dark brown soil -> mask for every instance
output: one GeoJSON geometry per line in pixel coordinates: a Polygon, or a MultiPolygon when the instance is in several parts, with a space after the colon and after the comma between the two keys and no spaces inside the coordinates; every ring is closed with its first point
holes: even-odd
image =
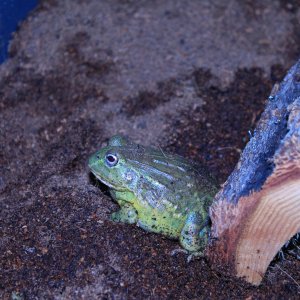
{"type": "Polygon", "coordinates": [[[274,83],[281,80],[288,68],[300,57],[300,14],[297,1],[229,1],[206,2],[196,1],[90,1],[68,0],[64,1],[44,0],[21,26],[10,47],[11,58],[0,67],[1,150],[0,197],[0,299],[33,299],[194,299],[198,298],[243,299],[297,299],[300,294],[300,263],[294,256],[286,255],[286,260],[272,263],[260,287],[253,287],[241,280],[223,275],[216,267],[212,268],[204,258],[187,263],[185,254],[169,255],[179,244],[158,235],[148,233],[134,226],[116,224],[109,221],[108,215],[117,208],[103,187],[96,183],[86,169],[86,159],[114,133],[125,133],[138,142],[162,147],[166,151],[177,153],[206,165],[222,184],[235,165],[254,128],[274,83]]]}

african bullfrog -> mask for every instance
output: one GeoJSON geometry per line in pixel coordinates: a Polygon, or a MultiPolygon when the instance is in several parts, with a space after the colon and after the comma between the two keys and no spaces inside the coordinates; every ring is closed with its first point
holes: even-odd
{"type": "Polygon", "coordinates": [[[181,246],[192,253],[201,253],[207,243],[209,228],[209,218],[208,213],[209,207],[218,189],[215,180],[201,167],[177,155],[168,154],[159,149],[143,146],[135,143],[125,137],[117,135],[110,139],[107,146],[94,153],[89,159],[89,167],[96,178],[109,187],[112,198],[119,204],[120,208],[117,212],[112,213],[111,217],[113,221],[135,224],[148,231],[163,234],[168,237],[179,239],[181,246]]]}

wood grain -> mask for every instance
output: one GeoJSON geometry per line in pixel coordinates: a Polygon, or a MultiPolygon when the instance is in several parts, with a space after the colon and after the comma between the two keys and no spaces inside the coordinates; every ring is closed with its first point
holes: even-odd
{"type": "Polygon", "coordinates": [[[268,103],[255,131],[255,135],[248,144],[242,154],[240,160],[235,169],[223,186],[210,209],[210,213],[212,221],[212,229],[211,234],[213,242],[208,251],[209,258],[215,265],[224,266],[233,273],[256,285],[260,283],[269,264],[284,244],[300,230],[300,59],[290,70],[281,84],[270,97],[268,103]]]}
{"type": "Polygon", "coordinates": [[[254,193],[248,197],[247,201],[254,201],[258,204],[246,223],[245,227],[240,236],[236,250],[235,260],[237,275],[242,277],[254,284],[259,284],[270,262],[285,243],[293,236],[300,231],[300,97],[289,108],[290,114],[288,124],[288,133],[280,145],[275,155],[274,161],[276,166],[272,174],[267,180],[260,192],[254,193]]]}

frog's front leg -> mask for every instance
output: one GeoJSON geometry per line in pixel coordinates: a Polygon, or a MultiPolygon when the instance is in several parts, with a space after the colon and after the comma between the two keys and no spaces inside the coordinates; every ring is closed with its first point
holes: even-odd
{"type": "Polygon", "coordinates": [[[111,219],[112,220],[116,222],[121,222],[125,223],[134,224],[137,222],[138,216],[136,211],[131,204],[125,204],[116,212],[112,213],[110,217],[111,219]]]}
{"type": "Polygon", "coordinates": [[[110,194],[113,199],[121,206],[125,203],[129,203],[130,204],[134,203],[135,197],[133,193],[132,192],[122,191],[117,191],[113,189],[110,189],[110,194]]]}
{"type": "Polygon", "coordinates": [[[195,212],[191,212],[188,216],[180,235],[180,242],[183,248],[193,253],[193,256],[199,256],[203,254],[202,250],[203,251],[207,243],[208,237],[208,218],[204,220],[200,214],[195,212]]]}
{"type": "Polygon", "coordinates": [[[133,224],[137,223],[138,217],[137,211],[135,209],[131,203],[130,203],[133,199],[134,195],[130,193],[126,192],[121,192],[112,190],[110,191],[111,195],[120,206],[120,209],[116,212],[112,213],[110,217],[112,221],[133,224]]]}

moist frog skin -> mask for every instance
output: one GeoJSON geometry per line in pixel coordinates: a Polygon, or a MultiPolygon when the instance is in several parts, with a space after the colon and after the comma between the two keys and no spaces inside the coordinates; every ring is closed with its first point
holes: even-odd
{"type": "Polygon", "coordinates": [[[179,156],[165,153],[161,150],[136,144],[126,137],[118,135],[110,139],[107,146],[94,153],[89,159],[88,165],[92,173],[103,183],[109,187],[112,198],[119,204],[120,208],[117,212],[112,213],[111,217],[112,221],[135,224],[148,231],[162,234],[170,238],[179,239],[181,246],[192,253],[201,253],[208,241],[209,223],[208,211],[214,197],[218,190],[216,182],[202,167],[179,156]]]}

